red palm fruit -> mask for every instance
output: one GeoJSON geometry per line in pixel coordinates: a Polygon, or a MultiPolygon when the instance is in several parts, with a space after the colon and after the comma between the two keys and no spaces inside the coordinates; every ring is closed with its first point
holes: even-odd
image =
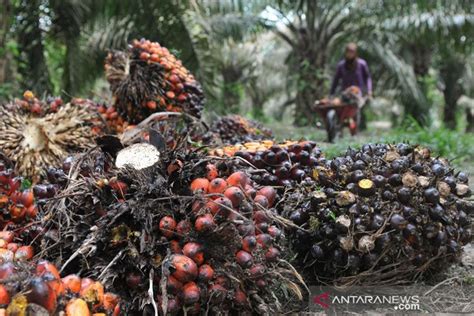
{"type": "Polygon", "coordinates": [[[6,241],[8,243],[12,242],[14,237],[14,233],[11,231],[0,231],[0,239],[2,239],[6,241]]]}
{"type": "Polygon", "coordinates": [[[248,198],[253,199],[257,196],[256,195],[257,192],[254,187],[250,185],[246,185],[245,188],[245,194],[248,198]]]}
{"type": "Polygon", "coordinates": [[[248,301],[247,296],[242,290],[238,289],[237,289],[234,294],[234,301],[236,305],[241,306],[246,306],[248,305],[248,301]]]}
{"type": "Polygon", "coordinates": [[[90,316],[91,314],[87,304],[83,299],[77,298],[72,300],[67,304],[66,309],[66,316],[90,316]]]}
{"type": "Polygon", "coordinates": [[[40,277],[37,277],[32,279],[30,283],[29,290],[30,290],[27,295],[28,302],[37,304],[47,309],[51,314],[55,310],[56,306],[56,299],[57,297],[55,291],[49,286],[47,282],[43,281],[40,277]]]}
{"type": "Polygon", "coordinates": [[[14,264],[11,262],[6,262],[0,265],[0,282],[2,282],[10,278],[16,273],[16,269],[14,264]]]}
{"type": "Polygon", "coordinates": [[[210,214],[204,214],[206,215],[199,216],[195,221],[195,230],[200,233],[205,233],[209,232],[214,229],[215,225],[215,222],[212,215],[210,214]]]}
{"type": "Polygon", "coordinates": [[[280,256],[280,252],[277,248],[273,247],[270,247],[265,254],[265,257],[267,261],[272,262],[277,261],[278,257],[280,256]]]}
{"type": "Polygon", "coordinates": [[[88,304],[95,306],[93,307],[98,307],[102,305],[104,298],[104,288],[102,284],[101,283],[97,281],[98,282],[93,282],[92,284],[85,288],[81,288],[80,294],[81,298],[85,300],[88,304]]]}
{"type": "Polygon", "coordinates": [[[42,261],[39,261],[36,267],[36,273],[38,276],[42,276],[49,273],[50,274],[56,279],[58,280],[60,279],[60,275],[58,270],[57,270],[56,266],[49,262],[45,260],[40,260],[42,261]]]}
{"type": "Polygon", "coordinates": [[[26,208],[20,204],[13,204],[15,205],[11,205],[10,210],[9,209],[11,217],[14,222],[18,222],[24,219],[24,218],[26,214],[26,208]]]}
{"type": "Polygon", "coordinates": [[[126,277],[126,281],[127,285],[131,288],[135,288],[139,287],[142,283],[143,280],[141,274],[135,271],[131,271],[133,272],[129,272],[126,277]]]}
{"type": "Polygon", "coordinates": [[[202,245],[199,244],[194,242],[189,242],[184,245],[183,250],[183,254],[188,257],[192,259],[197,263],[195,264],[201,265],[204,261],[204,254],[202,250],[203,249],[202,245]]]}
{"type": "Polygon", "coordinates": [[[241,250],[237,252],[236,257],[237,262],[240,266],[244,268],[248,268],[252,265],[253,261],[251,254],[243,250],[241,250]]]}
{"type": "Polygon", "coordinates": [[[204,264],[199,267],[198,279],[203,282],[208,282],[212,279],[214,275],[214,271],[211,266],[207,264],[204,264]]]}
{"type": "Polygon", "coordinates": [[[0,305],[5,305],[10,303],[10,296],[7,290],[4,285],[0,285],[0,305]]]}
{"type": "Polygon", "coordinates": [[[257,241],[255,236],[250,235],[243,238],[242,243],[242,249],[250,253],[254,250],[257,244],[257,241]]]}
{"type": "Polygon", "coordinates": [[[197,178],[191,182],[191,186],[190,187],[192,192],[198,192],[207,193],[208,191],[209,184],[209,180],[204,178],[197,178]]]}
{"type": "Polygon", "coordinates": [[[227,187],[227,183],[224,179],[220,178],[216,178],[210,181],[208,191],[209,193],[220,194],[224,193],[227,187]]]}
{"type": "Polygon", "coordinates": [[[182,220],[177,224],[176,228],[176,232],[178,235],[178,237],[185,237],[188,235],[192,228],[191,223],[189,220],[182,220]]]}
{"type": "Polygon", "coordinates": [[[172,91],[168,91],[167,90],[166,95],[169,99],[174,99],[175,97],[175,93],[172,91]]]}
{"type": "Polygon", "coordinates": [[[218,284],[224,287],[225,288],[229,288],[230,284],[230,282],[229,278],[223,275],[220,275],[216,277],[214,281],[215,284],[218,284]]]}
{"type": "Polygon", "coordinates": [[[267,282],[263,279],[258,279],[256,282],[257,287],[259,287],[261,289],[265,289],[267,286],[267,282]]]}
{"type": "Polygon", "coordinates": [[[280,229],[274,225],[273,225],[269,227],[267,233],[275,239],[278,239],[281,235],[282,233],[280,229]]]}
{"type": "Polygon", "coordinates": [[[34,201],[34,195],[32,190],[28,189],[29,190],[24,190],[21,194],[19,201],[22,205],[28,208],[29,206],[33,205],[34,201]]]}
{"type": "Polygon", "coordinates": [[[155,101],[151,100],[146,102],[146,107],[151,110],[156,110],[157,107],[157,103],[155,101]]]}
{"type": "MultiPolygon", "coordinates": [[[[17,243],[10,243],[6,245],[6,249],[7,249],[15,253],[18,250],[19,246],[17,243]]],[[[2,241],[1,239],[0,241],[2,241]]]]}
{"type": "Polygon", "coordinates": [[[173,294],[176,294],[182,290],[183,286],[183,284],[174,277],[170,275],[169,277],[168,275],[167,286],[167,291],[173,294]]]}
{"type": "Polygon", "coordinates": [[[177,99],[179,102],[183,102],[186,101],[187,97],[187,94],[186,93],[182,93],[178,95],[177,99]]]}
{"type": "Polygon", "coordinates": [[[169,81],[172,83],[180,83],[181,80],[179,78],[176,74],[171,74],[169,78],[169,81]]]}
{"type": "Polygon", "coordinates": [[[220,197],[214,200],[210,200],[206,205],[206,206],[213,215],[219,214],[224,217],[230,213],[230,209],[232,209],[233,205],[231,201],[231,200],[226,197],[220,197]]]}
{"type": "Polygon", "coordinates": [[[66,291],[69,291],[73,293],[79,293],[81,289],[81,278],[78,276],[74,274],[69,274],[71,275],[66,276],[63,278],[61,280],[66,291]]]}
{"type": "Polygon", "coordinates": [[[224,193],[225,197],[226,197],[230,200],[231,200],[233,207],[238,207],[244,199],[244,195],[242,191],[242,190],[235,186],[234,186],[227,188],[224,193]]]}
{"type": "Polygon", "coordinates": [[[170,216],[165,216],[160,220],[159,225],[159,227],[162,234],[167,237],[170,238],[173,236],[176,226],[177,225],[175,220],[170,216]]]}
{"type": "Polygon", "coordinates": [[[20,246],[15,253],[15,257],[14,255],[16,261],[25,261],[30,260],[32,259],[34,255],[34,251],[32,246],[20,246]]]}
{"type": "Polygon", "coordinates": [[[257,191],[257,195],[261,195],[265,196],[268,200],[270,208],[274,204],[276,196],[276,191],[273,187],[267,186],[264,187],[257,191]]]}
{"type": "Polygon", "coordinates": [[[150,59],[152,62],[158,62],[160,61],[160,57],[156,54],[151,54],[150,59]]]}
{"type": "Polygon", "coordinates": [[[0,248],[0,262],[6,262],[13,261],[14,257],[14,253],[10,250],[2,248],[0,248]]]}
{"type": "Polygon", "coordinates": [[[20,177],[14,177],[9,180],[9,185],[10,189],[9,192],[10,194],[20,189],[21,184],[22,182],[22,178],[20,177]]]}
{"type": "Polygon", "coordinates": [[[170,243],[170,249],[173,254],[180,254],[182,253],[182,249],[179,242],[176,240],[171,240],[170,243]]]}
{"type": "Polygon", "coordinates": [[[256,223],[268,223],[271,221],[268,215],[267,216],[267,212],[263,210],[259,210],[254,213],[253,218],[256,223]]]}
{"type": "Polygon", "coordinates": [[[269,207],[269,202],[267,198],[265,196],[261,195],[256,195],[254,199],[254,202],[257,204],[261,205],[262,207],[267,208],[269,207]]]}
{"type": "Polygon", "coordinates": [[[256,236],[257,242],[261,247],[265,249],[271,246],[272,244],[272,238],[269,234],[263,233],[256,236]]]}
{"type": "Polygon", "coordinates": [[[38,211],[38,209],[36,205],[30,205],[30,206],[26,208],[26,216],[28,216],[30,218],[36,218],[38,211]]]}
{"type": "Polygon", "coordinates": [[[104,293],[104,297],[103,306],[106,311],[110,312],[114,311],[115,307],[118,305],[119,301],[119,296],[115,294],[109,292],[105,292],[107,293],[104,293]]]}
{"type": "Polygon", "coordinates": [[[184,285],[183,292],[183,299],[185,304],[187,305],[191,305],[199,301],[200,297],[200,290],[198,286],[197,286],[195,282],[189,282],[184,285]]]}
{"type": "Polygon", "coordinates": [[[265,267],[261,264],[255,264],[249,269],[249,273],[252,278],[259,278],[264,275],[265,269],[265,267]]]}
{"type": "Polygon", "coordinates": [[[245,188],[245,186],[249,183],[249,179],[247,175],[243,172],[242,171],[238,171],[231,174],[227,179],[227,184],[228,182],[229,186],[233,186],[245,188]]]}
{"type": "Polygon", "coordinates": [[[150,54],[149,54],[145,52],[141,52],[139,56],[140,59],[143,60],[147,61],[150,57],[150,54]]]}
{"type": "Polygon", "coordinates": [[[190,258],[184,255],[173,255],[171,259],[171,265],[175,270],[171,275],[181,282],[185,283],[193,280],[197,278],[198,272],[198,268],[195,262],[190,258]]]}
{"type": "Polygon", "coordinates": [[[213,164],[208,164],[206,167],[207,172],[206,174],[206,178],[210,181],[218,177],[218,172],[217,167],[213,164]]]}

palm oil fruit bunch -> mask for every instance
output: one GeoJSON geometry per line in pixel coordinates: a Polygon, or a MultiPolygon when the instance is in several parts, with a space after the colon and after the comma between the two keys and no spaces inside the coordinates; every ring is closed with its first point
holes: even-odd
{"type": "Polygon", "coordinates": [[[196,283],[200,289],[199,301],[202,307],[208,301],[213,302],[212,306],[217,311],[249,313],[271,313],[280,312],[271,294],[277,295],[283,277],[278,280],[278,273],[285,274],[287,278],[294,279],[292,272],[280,262],[282,247],[283,231],[273,206],[276,201],[277,191],[271,186],[258,187],[244,171],[221,171],[218,165],[210,163],[206,167],[206,174],[194,179],[189,186],[196,198],[192,205],[191,212],[187,219],[179,221],[175,224],[164,227],[175,227],[168,233],[174,245],[173,250],[181,257],[186,256],[195,263],[198,271],[196,283]],[[182,231],[181,227],[188,227],[186,231],[182,231]],[[173,236],[189,236],[183,238],[173,236]]]}
{"type": "Polygon", "coordinates": [[[31,178],[36,182],[41,176],[42,171],[45,167],[58,165],[69,153],[89,148],[93,143],[96,129],[96,109],[82,99],[75,99],[64,105],[60,98],[50,98],[43,101],[37,99],[31,91],[26,91],[22,100],[16,100],[10,104],[0,105],[0,149],[7,157],[15,162],[15,170],[22,176],[31,178]]]}
{"type": "Polygon", "coordinates": [[[259,123],[255,121],[247,119],[239,115],[229,115],[220,117],[216,120],[214,120],[207,138],[213,138],[217,135],[223,144],[233,144],[253,141],[272,138],[272,131],[269,129],[264,127],[259,123]]]}
{"type": "Polygon", "coordinates": [[[132,126],[120,116],[114,106],[108,106],[104,104],[98,106],[97,110],[100,114],[102,118],[105,122],[110,132],[114,134],[120,134],[124,132],[128,128],[132,126]]]}
{"type": "Polygon", "coordinates": [[[264,141],[260,143],[248,143],[243,147],[236,147],[232,149],[224,148],[224,152],[231,153],[235,157],[243,159],[238,161],[239,165],[248,167],[248,162],[258,170],[252,173],[252,179],[256,182],[262,185],[272,185],[288,187],[294,186],[295,184],[304,182],[309,184],[313,183],[312,174],[313,170],[317,165],[322,156],[321,149],[312,141],[289,142],[280,144],[264,141]]]}
{"type": "Polygon", "coordinates": [[[106,77],[110,84],[115,100],[114,106],[122,118],[130,124],[136,124],[155,112],[167,111],[172,112],[183,112],[199,118],[203,107],[204,98],[202,88],[191,73],[183,66],[181,61],[166,48],[157,43],[142,39],[133,41],[130,48],[126,52],[120,51],[111,51],[107,57],[105,64],[106,77]]]}
{"type": "Polygon", "coordinates": [[[104,287],[101,283],[89,278],[81,278],[76,275],[68,275],[61,278],[57,267],[48,261],[42,260],[35,262],[22,263],[6,262],[0,264],[0,314],[5,315],[60,315],[73,316],[102,315],[115,316],[120,315],[120,304],[118,296],[109,292],[105,292],[104,287]]]}
{"type": "Polygon", "coordinates": [[[285,215],[301,228],[295,231],[291,238],[294,249],[305,266],[310,268],[317,278],[348,284],[358,284],[397,281],[410,281],[422,275],[429,277],[431,272],[437,273],[460,258],[461,247],[471,240],[470,215],[474,209],[474,203],[467,199],[471,194],[466,173],[455,172],[446,159],[431,157],[430,151],[426,148],[401,143],[396,145],[378,144],[366,144],[359,150],[349,149],[346,154],[331,160],[321,160],[321,165],[315,168],[314,177],[317,184],[311,189],[307,187],[289,197],[288,201],[295,201],[293,206],[288,202],[285,215]]]}
{"type": "Polygon", "coordinates": [[[17,176],[12,168],[14,166],[6,160],[0,159],[0,224],[0,228],[3,229],[8,225],[12,226],[13,225],[17,226],[31,219],[36,219],[37,207],[34,194],[31,188],[31,183],[22,177],[17,176]]]}
{"type": "Polygon", "coordinates": [[[61,182],[62,174],[70,174],[67,183],[61,186],[57,197],[44,204],[42,215],[46,231],[41,240],[42,246],[48,248],[45,259],[65,262],[61,268],[68,274],[85,270],[90,276],[100,280],[109,289],[121,297],[121,308],[127,316],[139,313],[194,314],[222,310],[263,313],[278,310],[271,288],[281,289],[281,284],[274,285],[272,280],[283,274],[290,281],[295,272],[279,259],[281,230],[274,220],[277,214],[267,209],[275,203],[275,192],[270,188],[254,188],[245,174],[225,175],[212,166],[207,171],[205,154],[190,150],[177,139],[178,144],[160,146],[159,159],[153,164],[141,170],[131,166],[119,167],[118,161],[126,147],[115,156],[97,149],[66,164],[65,169],[53,180],[61,182]],[[197,179],[210,173],[206,184],[197,179]]]}

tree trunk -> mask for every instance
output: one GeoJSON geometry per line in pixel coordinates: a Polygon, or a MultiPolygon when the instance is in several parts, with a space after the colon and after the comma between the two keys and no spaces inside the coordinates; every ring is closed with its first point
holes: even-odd
{"type": "Polygon", "coordinates": [[[32,90],[39,94],[51,92],[51,84],[48,70],[44,54],[43,35],[40,26],[40,5],[43,1],[35,0],[25,0],[20,3],[17,14],[19,20],[18,25],[17,38],[19,49],[21,53],[19,71],[22,76],[22,88],[32,90]]]}
{"type": "Polygon", "coordinates": [[[10,0],[1,0],[0,11],[0,84],[6,83],[7,77],[8,53],[6,47],[7,39],[7,35],[9,32],[11,20],[12,12],[12,8],[10,0]]]}
{"type": "Polygon", "coordinates": [[[457,58],[458,56],[454,54],[449,54],[449,56],[444,56],[443,63],[440,68],[440,74],[444,84],[443,94],[445,103],[443,111],[444,115],[443,119],[446,127],[450,129],[456,129],[456,121],[457,103],[463,92],[462,86],[460,82],[464,72],[464,64],[461,60],[457,58]]]}
{"type": "Polygon", "coordinates": [[[293,64],[293,73],[297,76],[295,79],[296,85],[296,102],[294,124],[298,126],[313,125],[317,120],[317,115],[312,108],[314,102],[324,96],[324,78],[321,73],[326,63],[325,47],[318,47],[318,44],[310,40],[310,37],[302,35],[304,37],[300,42],[301,47],[297,48],[293,48],[293,53],[297,55],[293,64]]]}
{"type": "Polygon", "coordinates": [[[468,107],[466,110],[466,118],[467,122],[466,131],[468,133],[474,133],[474,116],[473,109],[472,109],[468,107]]]}

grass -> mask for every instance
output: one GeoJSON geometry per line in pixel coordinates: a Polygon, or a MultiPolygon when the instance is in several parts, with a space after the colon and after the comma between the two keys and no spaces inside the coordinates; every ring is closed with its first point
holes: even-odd
{"type": "Polygon", "coordinates": [[[333,157],[342,153],[349,147],[357,148],[366,143],[386,142],[390,143],[407,142],[413,144],[419,144],[430,148],[435,155],[446,157],[459,166],[467,166],[470,171],[474,171],[474,134],[465,133],[444,128],[424,128],[411,121],[401,127],[393,129],[382,129],[370,128],[355,137],[349,136],[346,129],[344,138],[338,139],[336,143],[332,144],[324,142],[326,138],[324,130],[309,127],[303,128],[298,128],[280,124],[274,123],[270,126],[274,131],[277,138],[282,139],[290,138],[294,139],[298,139],[302,138],[315,140],[320,142],[320,147],[324,150],[326,157],[333,157]]]}

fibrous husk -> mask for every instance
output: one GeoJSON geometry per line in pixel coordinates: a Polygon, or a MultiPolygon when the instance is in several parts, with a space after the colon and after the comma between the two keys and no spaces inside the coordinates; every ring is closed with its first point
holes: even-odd
{"type": "Polygon", "coordinates": [[[81,151],[94,145],[94,139],[100,131],[95,110],[95,104],[89,100],[79,99],[74,99],[69,103],[63,105],[61,99],[54,99],[49,102],[39,100],[32,95],[24,93],[29,98],[21,100],[16,100],[12,103],[0,107],[0,148],[6,156],[15,162],[15,169],[20,175],[32,178],[36,181],[43,175],[47,167],[59,165],[65,157],[72,153],[81,151]]]}

